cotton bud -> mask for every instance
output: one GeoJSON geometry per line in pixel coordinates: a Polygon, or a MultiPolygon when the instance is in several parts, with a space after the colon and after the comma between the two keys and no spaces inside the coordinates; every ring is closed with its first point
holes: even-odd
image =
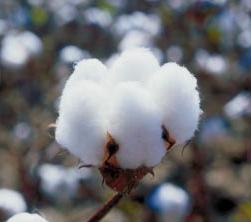
{"type": "Polygon", "coordinates": [[[36,214],[24,213],[20,213],[10,218],[7,222],[49,222],[40,216],[41,215],[36,214]]]}
{"type": "Polygon", "coordinates": [[[147,204],[154,212],[158,213],[160,222],[179,222],[184,221],[185,216],[188,214],[191,207],[191,202],[189,196],[187,192],[181,188],[173,184],[169,183],[165,183],[154,189],[147,198],[147,204]]]}
{"type": "MultiPolygon", "coordinates": [[[[0,189],[0,211],[5,215],[1,215],[4,217],[9,217],[15,214],[26,211],[27,207],[27,206],[23,197],[19,192],[13,190],[7,189],[0,189]]],[[[1,220],[1,217],[0,218],[1,220]]]]}
{"type": "Polygon", "coordinates": [[[197,82],[194,76],[185,68],[173,63],[168,63],[160,67],[157,60],[151,51],[143,48],[137,48],[125,51],[113,61],[111,67],[107,68],[100,62],[94,59],[83,60],[76,65],[73,73],[68,80],[62,94],[59,106],[59,115],[56,125],[56,139],[62,146],[81,159],[85,166],[97,166],[108,185],[118,191],[130,190],[145,174],[151,173],[154,166],[158,165],[168,149],[175,143],[181,144],[192,138],[197,127],[201,112],[199,95],[197,89],[197,82]]]}

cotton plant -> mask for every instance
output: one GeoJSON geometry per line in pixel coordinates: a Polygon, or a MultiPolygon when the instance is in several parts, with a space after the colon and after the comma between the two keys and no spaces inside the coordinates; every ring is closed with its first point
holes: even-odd
{"type": "Polygon", "coordinates": [[[78,62],[66,83],[61,96],[58,110],[59,114],[56,124],[55,136],[56,140],[61,146],[80,159],[85,167],[97,167],[107,185],[119,193],[129,193],[144,176],[149,173],[153,174],[153,168],[159,164],[169,149],[176,144],[184,144],[192,138],[197,128],[201,113],[199,93],[197,87],[197,81],[193,74],[186,68],[175,63],[168,63],[161,65],[151,51],[145,48],[134,48],[122,52],[108,68],[97,59],[88,59],[78,62]]]}

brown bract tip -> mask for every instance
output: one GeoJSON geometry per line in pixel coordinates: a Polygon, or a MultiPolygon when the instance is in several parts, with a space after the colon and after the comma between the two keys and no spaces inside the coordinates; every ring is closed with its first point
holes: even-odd
{"type": "Polygon", "coordinates": [[[112,136],[108,132],[108,139],[105,147],[105,151],[103,164],[99,167],[99,170],[103,178],[103,179],[107,186],[114,190],[118,192],[129,193],[138,183],[145,175],[149,173],[153,175],[153,168],[144,167],[140,167],[136,169],[123,169],[120,167],[116,158],[116,153],[117,153],[119,149],[119,145],[112,136]]]}
{"type": "Polygon", "coordinates": [[[162,138],[166,143],[166,147],[167,151],[171,149],[176,142],[170,135],[168,131],[164,125],[161,126],[162,130],[162,138]]]}

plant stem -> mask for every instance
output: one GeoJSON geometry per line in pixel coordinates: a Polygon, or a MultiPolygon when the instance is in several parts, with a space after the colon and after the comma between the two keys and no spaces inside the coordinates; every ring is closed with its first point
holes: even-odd
{"type": "Polygon", "coordinates": [[[94,215],[89,218],[86,222],[96,222],[100,221],[103,217],[105,217],[108,212],[120,201],[123,196],[123,193],[118,193],[116,194],[101,207],[101,208],[96,211],[94,215]]]}

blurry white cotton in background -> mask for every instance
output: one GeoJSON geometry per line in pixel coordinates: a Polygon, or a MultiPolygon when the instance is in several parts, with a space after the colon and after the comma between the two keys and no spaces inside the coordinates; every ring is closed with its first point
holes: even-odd
{"type": "Polygon", "coordinates": [[[0,52],[0,56],[2,64],[10,68],[17,68],[21,67],[26,64],[27,61],[34,56],[39,55],[42,51],[43,48],[42,43],[38,36],[35,35],[35,34],[28,31],[23,32],[11,31],[5,35],[2,41],[2,47],[0,52]]]}
{"type": "Polygon", "coordinates": [[[150,208],[159,215],[159,221],[162,222],[179,222],[183,221],[186,215],[188,214],[191,207],[192,206],[191,201],[187,192],[181,188],[173,184],[169,183],[164,183],[158,187],[153,190],[147,198],[147,203],[150,208]]]}
{"type": "Polygon", "coordinates": [[[172,45],[174,46],[170,46],[167,50],[166,52],[167,56],[167,60],[171,62],[175,62],[177,63],[181,62],[181,61],[183,57],[183,52],[181,47],[176,45],[172,45]]]}
{"type": "Polygon", "coordinates": [[[87,179],[90,177],[91,173],[90,169],[82,169],[80,172],[78,169],[74,168],[67,168],[59,165],[45,164],[44,164],[39,167],[38,172],[41,182],[41,188],[45,195],[46,195],[51,198],[63,201],[67,201],[71,198],[76,197],[79,184],[80,180],[83,179],[87,179]]]}
{"type": "Polygon", "coordinates": [[[73,45],[69,45],[67,46],[66,46],[60,50],[59,55],[60,60],[64,63],[71,64],[75,62],[77,62],[81,60],[82,59],[91,57],[89,52],[78,47],[73,45]]]}
{"type": "Polygon", "coordinates": [[[209,56],[208,60],[207,58],[206,66],[206,70],[214,74],[220,75],[225,73],[227,69],[227,64],[226,60],[223,56],[219,55],[211,55],[213,56],[209,56]]]}
{"type": "Polygon", "coordinates": [[[7,27],[7,21],[6,21],[2,19],[0,19],[0,36],[4,35],[5,31],[6,33],[7,27]]]}
{"type": "Polygon", "coordinates": [[[158,34],[160,32],[161,26],[161,22],[159,17],[153,14],[146,14],[142,12],[134,12],[134,13],[127,15],[122,15],[117,18],[113,26],[114,31],[117,35],[121,36],[125,35],[128,31],[135,30],[139,30],[144,31],[150,35],[150,36],[154,36],[158,34]]]}
{"type": "Polygon", "coordinates": [[[225,74],[228,68],[228,63],[226,59],[226,58],[221,55],[217,54],[211,55],[205,50],[204,49],[200,49],[196,52],[195,57],[195,62],[197,67],[205,71],[206,71],[210,74],[218,75],[222,75],[225,74]]]}
{"type": "Polygon", "coordinates": [[[44,218],[37,214],[23,213],[19,213],[21,214],[18,214],[10,218],[7,222],[48,222],[48,221],[44,219],[44,218]]]}
{"type": "Polygon", "coordinates": [[[13,130],[13,132],[14,136],[18,138],[19,139],[23,140],[28,138],[31,134],[32,129],[31,129],[30,125],[25,122],[20,122],[16,124],[13,130]]]}
{"type": "Polygon", "coordinates": [[[112,22],[112,17],[110,13],[108,11],[99,9],[100,8],[88,8],[88,9],[84,11],[84,16],[88,24],[89,23],[96,24],[102,27],[108,27],[112,22]]]}
{"type": "Polygon", "coordinates": [[[236,118],[241,117],[244,115],[250,115],[251,113],[251,94],[249,93],[241,92],[231,100],[224,106],[224,111],[228,117],[232,118],[236,118]]]}
{"type": "Polygon", "coordinates": [[[187,1],[179,0],[167,0],[167,3],[171,8],[175,10],[179,10],[183,9],[187,6],[189,6],[189,3],[190,5],[192,0],[185,0],[187,1]]]}
{"type": "Polygon", "coordinates": [[[251,47],[251,29],[247,29],[243,31],[238,35],[238,39],[237,40],[239,45],[244,48],[248,48],[251,47]]]}
{"type": "Polygon", "coordinates": [[[202,49],[198,49],[195,54],[194,58],[195,62],[195,64],[198,68],[203,69],[203,68],[206,64],[206,62],[209,56],[209,54],[206,50],[202,49]]]}
{"type": "Polygon", "coordinates": [[[19,192],[13,190],[7,189],[2,188],[1,190],[0,188],[0,211],[2,211],[8,217],[12,216],[15,214],[26,211],[27,207],[27,206],[23,197],[19,192]]]}
{"type": "Polygon", "coordinates": [[[224,121],[223,117],[217,116],[213,117],[211,117],[203,121],[202,121],[200,129],[199,138],[201,143],[204,144],[209,144],[213,142],[211,141],[217,141],[227,136],[228,135],[228,131],[226,122],[224,121]]]}
{"type": "Polygon", "coordinates": [[[43,46],[41,40],[38,36],[31,32],[27,31],[20,33],[18,37],[20,42],[23,44],[30,54],[30,56],[34,56],[40,54],[43,48],[43,46]]]}
{"type": "Polygon", "coordinates": [[[63,25],[72,21],[77,17],[78,13],[77,9],[72,4],[68,3],[62,5],[56,10],[55,11],[55,20],[58,25],[63,25]]]}
{"type": "Polygon", "coordinates": [[[127,32],[120,42],[118,48],[122,51],[127,50],[125,49],[130,49],[138,47],[150,47],[152,44],[152,40],[150,35],[144,31],[138,30],[132,30],[127,32]]]}

